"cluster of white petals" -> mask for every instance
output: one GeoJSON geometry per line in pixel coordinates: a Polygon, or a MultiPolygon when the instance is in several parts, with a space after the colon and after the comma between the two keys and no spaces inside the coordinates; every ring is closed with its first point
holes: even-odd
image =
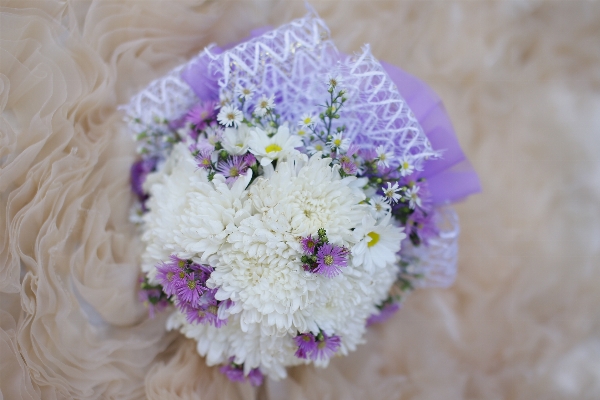
{"type": "MultiPolygon", "coordinates": [[[[310,158],[291,152],[294,148],[288,137],[281,137],[281,151],[289,150],[285,158],[279,159],[276,168],[266,165],[262,174],[250,184],[251,170],[229,186],[219,173],[209,182],[206,172],[196,166],[194,158],[183,145],[177,145],[160,169],[148,177],[145,187],[151,195],[145,219],[143,267],[152,281],[156,273],[155,266],[172,255],[211,265],[214,269],[206,285],[217,290],[216,300],[232,300],[233,306],[220,310],[221,317],[229,319],[227,325],[217,328],[211,325],[191,324],[181,312],[175,310],[168,325],[198,342],[198,351],[212,365],[225,363],[232,357],[248,371],[255,367],[276,380],[286,375],[285,367],[309,362],[294,355],[297,347],[293,339],[299,333],[322,331],[342,338],[339,353],[346,354],[362,342],[366,320],[386,297],[396,277],[397,254],[404,234],[388,217],[375,221],[371,216],[372,209],[362,189],[364,183],[354,177],[341,177],[337,166],[331,166],[331,160],[318,153],[310,158]],[[352,250],[348,264],[339,275],[331,278],[305,271],[302,267],[301,237],[316,235],[320,227],[326,230],[329,242],[352,250]],[[377,245],[371,245],[376,237],[377,245]]],[[[261,142],[253,129],[250,133],[249,149],[263,159],[269,156],[256,150],[269,146],[261,142]]],[[[318,360],[315,364],[326,365],[329,360],[318,360]]]]}

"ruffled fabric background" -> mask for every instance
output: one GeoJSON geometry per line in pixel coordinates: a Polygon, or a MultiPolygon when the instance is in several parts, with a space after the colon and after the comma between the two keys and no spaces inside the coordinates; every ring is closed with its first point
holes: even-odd
{"type": "Polygon", "coordinates": [[[339,50],[352,52],[369,42],[376,57],[401,67],[429,83],[445,103],[466,154],[480,175],[484,192],[458,206],[462,227],[459,275],[453,288],[418,290],[392,320],[369,331],[368,343],[349,357],[336,359],[328,369],[294,368],[283,382],[269,382],[261,390],[229,382],[214,368],[207,368],[189,340],[164,332],[164,315],[150,321],[136,297],[140,245],[127,216],[132,200],[127,175],[136,153],[117,108],[153,79],[188,59],[212,41],[223,44],[241,39],[254,28],[268,24],[275,27],[305,13],[302,1],[187,1],[73,2],[19,0],[1,2],[0,27],[0,387],[3,399],[127,398],[174,399],[534,399],[600,399],[600,74],[600,4],[588,2],[508,2],[312,1],[313,5],[329,26],[339,50]]]}

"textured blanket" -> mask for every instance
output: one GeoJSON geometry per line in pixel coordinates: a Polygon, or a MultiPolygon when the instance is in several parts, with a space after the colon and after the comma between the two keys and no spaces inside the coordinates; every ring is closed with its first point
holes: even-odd
{"type": "Polygon", "coordinates": [[[591,2],[349,1],[312,1],[314,7],[331,29],[334,42],[347,54],[370,42],[375,57],[401,67],[430,84],[444,101],[463,147],[481,178],[483,191],[457,207],[462,227],[458,280],[450,289],[417,290],[393,319],[370,330],[366,343],[350,356],[334,360],[329,368],[297,367],[281,382],[268,381],[261,389],[230,382],[196,354],[194,342],[164,330],[166,313],[150,320],[137,298],[140,246],[134,225],[127,220],[133,199],[129,185],[129,170],[136,152],[117,107],[150,82],[186,60],[211,42],[223,44],[239,40],[256,27],[282,24],[306,12],[301,1],[35,1],[1,1],[0,36],[0,398],[11,399],[497,399],[600,399],[600,94],[600,4],[591,2]]]}

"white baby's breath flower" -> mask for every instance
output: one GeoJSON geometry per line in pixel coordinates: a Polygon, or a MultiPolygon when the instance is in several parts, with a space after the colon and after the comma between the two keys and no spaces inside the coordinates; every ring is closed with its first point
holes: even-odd
{"type": "Polygon", "coordinates": [[[227,91],[221,91],[219,94],[219,102],[216,106],[216,108],[221,108],[231,103],[233,99],[233,96],[231,92],[227,91]]]}
{"type": "Polygon", "coordinates": [[[241,155],[246,153],[248,149],[248,145],[250,138],[250,131],[249,127],[245,124],[240,124],[239,128],[226,128],[223,135],[222,144],[223,148],[230,154],[235,155],[241,155]]]}
{"type": "Polygon", "coordinates": [[[280,126],[274,136],[269,137],[265,131],[257,127],[250,130],[250,139],[248,143],[250,151],[254,154],[263,166],[270,164],[274,159],[285,159],[291,155],[300,153],[294,149],[303,146],[301,139],[295,135],[290,135],[289,128],[285,124],[280,126]]]}
{"type": "Polygon", "coordinates": [[[365,216],[362,221],[361,225],[355,229],[354,234],[358,243],[352,248],[353,262],[354,266],[363,266],[368,272],[374,268],[383,268],[396,261],[396,254],[400,249],[401,242],[406,236],[403,231],[403,228],[395,226],[390,222],[391,214],[387,214],[378,224],[375,219],[370,216],[365,216]]]}
{"type": "Polygon", "coordinates": [[[415,169],[411,159],[408,157],[403,157],[400,162],[399,170],[400,174],[404,177],[410,175],[415,169]]]}
{"type": "Polygon", "coordinates": [[[393,157],[393,153],[389,152],[386,152],[384,146],[378,146],[376,149],[377,158],[376,156],[378,166],[389,167],[389,162],[393,157]]]}
{"type": "Polygon", "coordinates": [[[392,186],[390,182],[387,182],[387,187],[382,187],[383,192],[385,200],[390,204],[393,204],[400,200],[401,196],[400,192],[403,190],[398,185],[398,183],[394,183],[392,186]]]}
{"type": "Polygon", "coordinates": [[[267,97],[263,95],[259,100],[254,110],[254,114],[257,116],[261,117],[265,116],[268,112],[273,110],[274,108],[274,97],[273,95],[268,98],[267,97]]]}
{"type": "Polygon", "coordinates": [[[246,84],[248,85],[242,86],[240,85],[236,87],[236,92],[237,96],[245,101],[249,101],[253,97],[255,88],[255,86],[251,84],[246,84]]]}
{"type": "Polygon", "coordinates": [[[227,127],[236,127],[236,129],[243,119],[243,115],[241,111],[235,107],[231,105],[225,105],[220,111],[217,116],[217,119],[219,123],[227,127]]]}
{"type": "Polygon", "coordinates": [[[405,199],[409,201],[409,206],[411,209],[415,209],[417,207],[421,207],[421,200],[418,194],[420,187],[416,185],[413,185],[413,186],[406,190],[404,196],[405,199]]]}
{"type": "Polygon", "coordinates": [[[341,132],[334,134],[331,140],[328,144],[333,148],[335,148],[343,152],[346,152],[350,146],[351,142],[349,138],[343,138],[343,136],[341,132]]]}
{"type": "Polygon", "coordinates": [[[302,119],[298,122],[298,126],[302,128],[307,129],[315,125],[318,121],[318,120],[317,116],[310,114],[306,113],[300,118],[302,119]]]}
{"type": "Polygon", "coordinates": [[[342,82],[342,79],[340,75],[336,74],[329,74],[327,78],[326,83],[327,84],[329,88],[335,88],[339,86],[342,82]]]}

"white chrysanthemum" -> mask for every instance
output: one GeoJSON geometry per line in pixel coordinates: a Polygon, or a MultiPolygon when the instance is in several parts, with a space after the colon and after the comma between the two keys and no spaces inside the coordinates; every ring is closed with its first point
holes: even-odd
{"type": "MultiPolygon", "coordinates": [[[[388,268],[366,268],[362,263],[353,263],[351,258],[342,273],[332,278],[304,271],[300,259],[303,254],[299,239],[324,227],[331,243],[353,249],[364,237],[355,236],[355,227],[365,227],[365,218],[370,218],[370,206],[364,203],[363,182],[353,177],[341,178],[337,166],[330,166],[331,160],[318,153],[309,160],[301,157],[279,162],[276,169],[269,168],[246,189],[250,176],[240,177],[230,189],[219,174],[209,183],[205,171],[197,168],[194,160],[184,145],[177,145],[163,166],[148,178],[147,189],[151,193],[150,210],[145,217],[145,270],[153,277],[156,262],[167,260],[171,254],[200,261],[205,260],[215,269],[206,285],[217,289],[216,299],[232,300],[233,304],[219,316],[228,320],[227,324],[219,328],[209,325],[189,323],[179,310],[169,318],[168,328],[180,331],[198,342],[197,351],[206,357],[209,365],[224,364],[232,357],[248,371],[258,368],[273,379],[286,377],[285,367],[312,362],[294,356],[297,347],[293,339],[298,332],[323,332],[341,337],[340,355],[345,355],[363,341],[366,320],[385,298],[396,277],[396,267],[388,263],[388,268]]],[[[318,360],[315,364],[325,366],[329,360],[318,360]]]]}
{"type": "Polygon", "coordinates": [[[146,244],[146,250],[143,255],[143,267],[145,271],[151,271],[155,265],[168,259],[172,253],[184,258],[197,258],[204,261],[217,252],[229,232],[234,228],[236,223],[249,216],[250,204],[244,205],[246,197],[245,189],[251,177],[249,173],[239,179],[229,188],[221,175],[217,174],[212,182],[208,181],[205,170],[197,168],[193,157],[183,144],[178,144],[163,167],[155,173],[149,175],[145,185],[150,197],[148,204],[149,212],[143,217],[146,224],[142,239],[146,244]]]}
{"type": "Polygon", "coordinates": [[[251,130],[249,144],[250,151],[254,154],[263,166],[270,164],[274,159],[283,160],[292,155],[298,154],[297,148],[302,146],[302,141],[298,136],[290,135],[288,126],[284,124],[278,128],[277,133],[271,137],[264,131],[258,127],[251,130]]]}
{"type": "Polygon", "coordinates": [[[378,222],[370,215],[364,217],[361,225],[354,230],[355,239],[358,243],[352,248],[353,259],[353,263],[356,267],[362,265],[366,270],[370,270],[374,268],[383,268],[396,261],[396,254],[400,249],[400,243],[406,236],[403,231],[403,228],[393,225],[390,220],[392,216],[389,214],[378,222]]]}
{"type": "Polygon", "coordinates": [[[235,155],[241,155],[247,153],[250,136],[249,133],[249,127],[245,124],[240,124],[239,128],[226,128],[223,134],[222,143],[223,148],[230,154],[235,155]]]}
{"type": "Polygon", "coordinates": [[[216,298],[220,300],[231,299],[235,304],[229,312],[242,314],[240,322],[242,329],[254,323],[261,323],[267,328],[264,333],[279,334],[312,331],[318,329],[307,310],[322,302],[317,292],[322,282],[331,280],[318,275],[307,273],[302,268],[300,238],[317,232],[321,227],[326,230],[330,242],[340,245],[350,246],[353,242],[352,230],[368,212],[368,208],[360,203],[364,198],[362,191],[350,185],[356,178],[341,179],[337,167],[330,167],[330,159],[323,159],[319,153],[306,163],[301,161],[281,162],[269,180],[259,177],[249,190],[249,197],[253,205],[254,215],[242,221],[237,230],[229,235],[208,284],[219,289],[216,298]]]}
{"type": "Polygon", "coordinates": [[[179,250],[173,242],[173,232],[178,228],[186,201],[187,194],[191,189],[192,181],[207,182],[206,173],[202,170],[198,170],[197,165],[184,144],[178,144],[174,148],[170,156],[157,172],[149,174],[144,184],[144,191],[151,194],[146,206],[150,210],[143,217],[145,224],[142,239],[146,246],[142,258],[142,270],[149,273],[149,277],[152,281],[155,274],[155,265],[168,259],[170,255],[179,250]]]}

